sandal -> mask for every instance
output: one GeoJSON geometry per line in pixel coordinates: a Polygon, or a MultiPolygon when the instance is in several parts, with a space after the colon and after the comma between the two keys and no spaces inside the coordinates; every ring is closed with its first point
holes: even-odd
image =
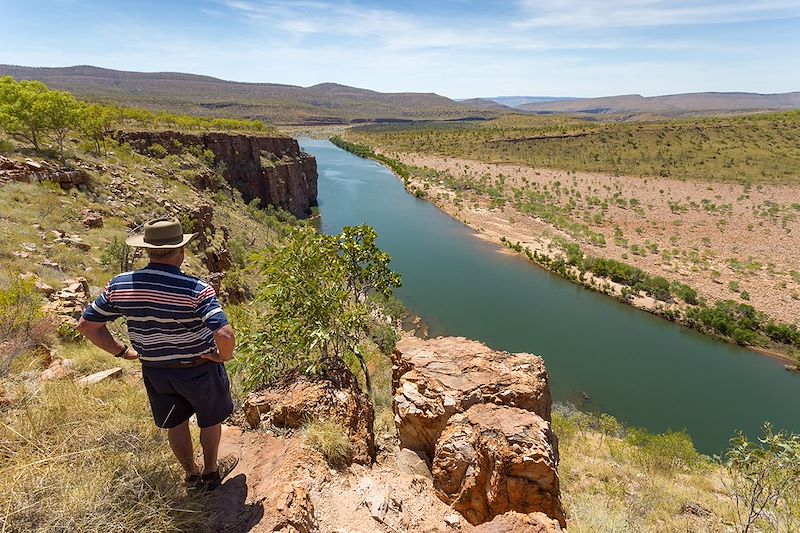
{"type": "Polygon", "coordinates": [[[194,474],[187,474],[184,479],[184,484],[187,491],[192,491],[201,489],[203,484],[202,481],[202,477],[200,473],[194,474]]]}
{"type": "Polygon", "coordinates": [[[208,492],[212,491],[219,487],[224,479],[235,468],[239,461],[239,457],[233,454],[231,454],[224,457],[218,461],[218,467],[216,471],[208,474],[201,475],[202,490],[208,492]]]}

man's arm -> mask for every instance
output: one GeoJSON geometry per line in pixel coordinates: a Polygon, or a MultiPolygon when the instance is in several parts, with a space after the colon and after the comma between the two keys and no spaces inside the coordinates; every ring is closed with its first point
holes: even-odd
{"type": "Polygon", "coordinates": [[[214,338],[218,349],[217,353],[207,354],[203,355],[202,357],[221,363],[227,362],[233,358],[233,353],[235,346],[235,337],[233,328],[228,323],[213,332],[214,338]]]}
{"type": "MultiPolygon", "coordinates": [[[[96,322],[88,321],[81,317],[77,325],[77,330],[91,341],[95,345],[113,355],[120,353],[126,346],[112,336],[108,330],[106,322],[96,322]]],[[[134,349],[128,348],[122,358],[129,359],[136,359],[140,356],[134,349]]]]}

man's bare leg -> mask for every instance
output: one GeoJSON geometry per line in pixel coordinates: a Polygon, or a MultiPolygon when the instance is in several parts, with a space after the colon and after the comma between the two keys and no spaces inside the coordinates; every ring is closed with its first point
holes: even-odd
{"type": "Polygon", "coordinates": [[[187,474],[195,474],[199,473],[199,466],[194,462],[193,447],[188,421],[179,425],[168,429],[168,440],[172,451],[187,474]]]}
{"type": "Polygon", "coordinates": [[[203,475],[209,474],[217,471],[218,463],[217,465],[219,445],[221,438],[221,423],[216,425],[200,429],[200,440],[203,452],[204,460],[204,464],[203,475]]]}

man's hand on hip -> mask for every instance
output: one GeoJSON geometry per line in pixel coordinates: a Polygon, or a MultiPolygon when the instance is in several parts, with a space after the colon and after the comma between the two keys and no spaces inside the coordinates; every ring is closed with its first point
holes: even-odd
{"type": "Polygon", "coordinates": [[[137,351],[132,348],[129,347],[124,355],[121,356],[121,358],[129,360],[135,360],[139,358],[139,355],[137,351]]]}
{"type": "Polygon", "coordinates": [[[202,355],[199,357],[206,359],[219,363],[224,363],[231,360],[233,356],[225,358],[221,355],[219,351],[210,352],[202,355]]]}

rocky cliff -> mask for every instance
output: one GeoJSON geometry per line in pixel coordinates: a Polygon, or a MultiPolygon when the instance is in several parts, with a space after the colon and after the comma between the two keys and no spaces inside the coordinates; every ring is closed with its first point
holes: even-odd
{"type": "Polygon", "coordinates": [[[316,204],[317,190],[317,170],[315,158],[301,151],[296,140],[288,137],[269,137],[220,133],[208,133],[200,135],[187,134],[171,131],[156,132],[118,132],[114,135],[119,142],[128,142],[134,150],[152,155],[152,147],[158,143],[169,154],[177,154],[189,147],[199,146],[212,151],[217,163],[224,163],[223,175],[229,184],[241,192],[246,202],[259,198],[262,206],[269,204],[282,208],[299,218],[307,217],[311,213],[310,208],[316,204]]]}
{"type": "Polygon", "coordinates": [[[532,354],[496,352],[480,343],[462,338],[444,338],[428,340],[407,338],[398,343],[393,359],[394,414],[401,446],[417,452],[431,465],[434,488],[438,497],[458,511],[473,525],[483,524],[512,511],[525,514],[542,513],[565,528],[566,522],[560,499],[557,438],[550,428],[551,399],[547,375],[542,359],[532,354]]]}

